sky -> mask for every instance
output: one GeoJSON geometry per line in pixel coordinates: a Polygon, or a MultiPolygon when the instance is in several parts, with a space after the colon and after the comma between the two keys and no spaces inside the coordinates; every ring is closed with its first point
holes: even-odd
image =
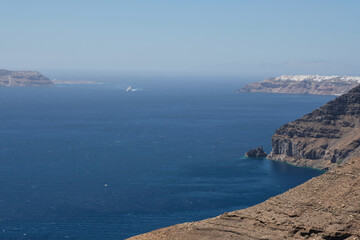
{"type": "Polygon", "coordinates": [[[212,75],[299,74],[323,74],[360,75],[360,26],[359,21],[360,1],[356,0],[262,0],[124,0],[0,0],[1,13],[0,18],[0,69],[21,70],[94,70],[140,72],[162,72],[212,75]]]}

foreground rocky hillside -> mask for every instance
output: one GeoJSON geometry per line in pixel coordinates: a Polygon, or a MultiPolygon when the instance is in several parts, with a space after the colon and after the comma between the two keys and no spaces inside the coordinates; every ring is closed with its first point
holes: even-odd
{"type": "Polygon", "coordinates": [[[358,86],[341,96],[297,120],[283,126],[276,131],[272,138],[272,151],[268,157],[273,160],[283,161],[300,166],[307,166],[322,169],[328,169],[348,159],[353,156],[360,156],[360,86],[358,86]]]}
{"type": "Polygon", "coordinates": [[[330,76],[308,75],[284,75],[274,78],[269,78],[263,81],[259,82],[252,83],[245,86],[241,89],[236,90],[236,92],[253,92],[276,93],[301,94],[333,95],[341,95],[347,92],[351,89],[356,86],[360,83],[360,77],[342,76],[330,76]]]}
{"type": "Polygon", "coordinates": [[[36,71],[16,71],[0,70],[0,87],[18,87],[27,86],[31,87],[48,86],[53,86],[53,84],[49,79],[38,72],[36,71]]]}
{"type": "Polygon", "coordinates": [[[197,240],[204,239],[208,240],[257,239],[269,240],[290,239],[327,239],[340,240],[344,239],[351,240],[360,239],[360,158],[356,157],[346,163],[333,169],[326,173],[282,194],[272,198],[262,203],[246,209],[227,213],[217,217],[197,222],[186,223],[173,226],[130,238],[132,240],[197,240]]]}

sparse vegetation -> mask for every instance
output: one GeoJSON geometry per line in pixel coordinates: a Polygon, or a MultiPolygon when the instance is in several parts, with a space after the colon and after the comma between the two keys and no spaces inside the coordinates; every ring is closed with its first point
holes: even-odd
{"type": "Polygon", "coordinates": [[[337,165],[339,165],[343,162],[344,158],[339,158],[337,161],[337,165]]]}

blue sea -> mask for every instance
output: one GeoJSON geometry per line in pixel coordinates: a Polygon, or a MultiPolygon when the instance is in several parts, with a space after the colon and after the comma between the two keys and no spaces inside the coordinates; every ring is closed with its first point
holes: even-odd
{"type": "Polygon", "coordinates": [[[251,206],[298,185],[323,173],[313,169],[296,167],[263,159],[248,159],[243,156],[248,149],[262,145],[267,152],[271,151],[270,139],[275,130],[285,123],[296,119],[334,98],[326,96],[234,93],[236,86],[241,87],[242,83],[217,81],[180,84],[162,82],[157,84],[144,80],[131,83],[140,91],[126,92],[127,82],[113,80],[101,85],[62,85],[51,88],[0,88],[0,239],[95,239],[121,239],[170,225],[212,217],[226,212],[251,206]]]}

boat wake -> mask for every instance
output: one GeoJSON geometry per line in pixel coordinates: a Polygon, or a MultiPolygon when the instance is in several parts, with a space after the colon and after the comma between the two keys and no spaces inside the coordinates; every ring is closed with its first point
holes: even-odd
{"type": "Polygon", "coordinates": [[[142,91],[142,89],[138,88],[132,88],[132,86],[128,86],[130,87],[127,87],[125,91],[128,92],[142,91]]]}

